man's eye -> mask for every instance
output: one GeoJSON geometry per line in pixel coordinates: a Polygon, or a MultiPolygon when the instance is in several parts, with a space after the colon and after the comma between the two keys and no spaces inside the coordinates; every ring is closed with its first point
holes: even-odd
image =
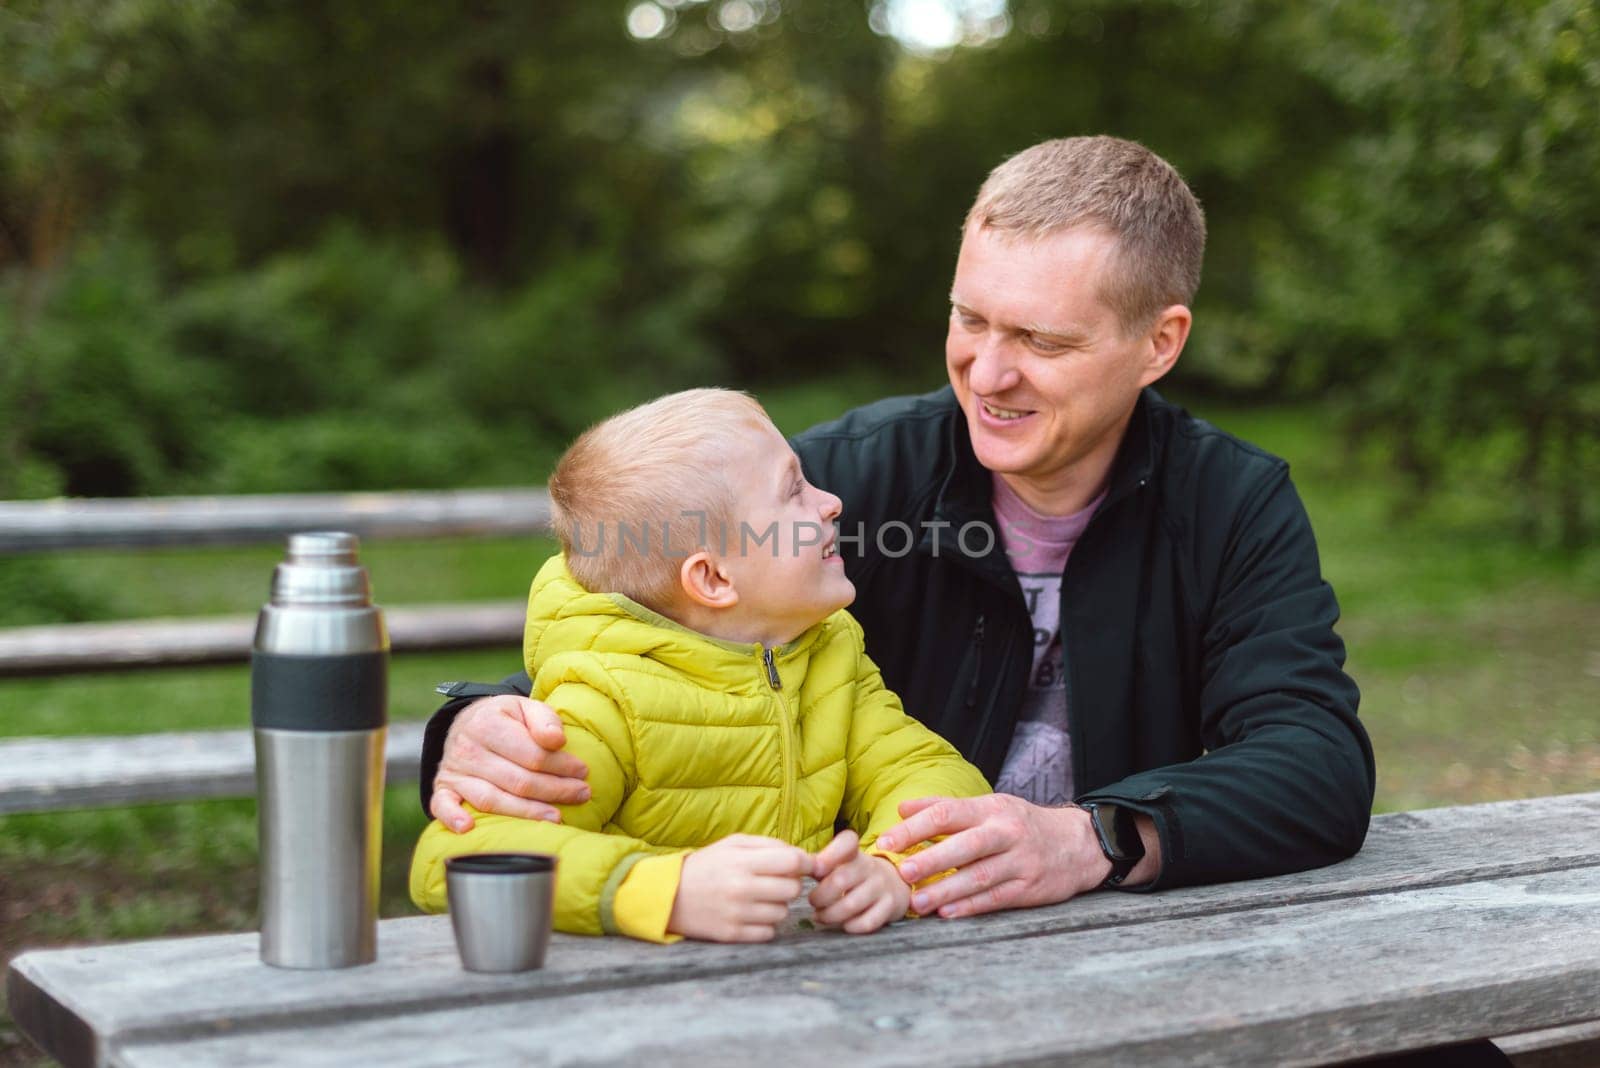
{"type": "Polygon", "coordinates": [[[1063,352],[1068,348],[1067,344],[1061,341],[1030,334],[1027,338],[1028,343],[1034,350],[1044,354],[1051,354],[1063,352]]]}
{"type": "Polygon", "coordinates": [[[983,320],[979,317],[958,311],[956,311],[955,316],[960,325],[968,329],[975,329],[980,328],[985,325],[983,320]]]}

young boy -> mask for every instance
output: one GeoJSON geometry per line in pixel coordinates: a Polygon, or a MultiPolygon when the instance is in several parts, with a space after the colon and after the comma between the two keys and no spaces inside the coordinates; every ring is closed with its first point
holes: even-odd
{"type": "Polygon", "coordinates": [[[889,854],[860,851],[897,820],[899,802],[930,795],[971,796],[990,792],[982,776],[949,744],[906,714],[864,651],[862,630],[844,609],[854,598],[833,530],[842,503],[805,480],[795,455],[758,403],[742,393],[704,388],[671,395],[608,419],[584,433],[562,457],[550,482],[555,528],[564,552],[546,563],[531,587],[524,651],[534,695],[561,713],[569,751],[589,764],[591,798],[563,809],[562,824],[485,815],[463,836],[434,821],[425,829],[413,858],[410,894],[425,911],[445,909],[444,860],[463,853],[509,851],[558,852],[555,927],[575,933],[620,933],[647,940],[761,941],[773,938],[806,874],[820,880],[810,897],[819,922],[866,934],[905,914],[911,897],[889,854]]]}

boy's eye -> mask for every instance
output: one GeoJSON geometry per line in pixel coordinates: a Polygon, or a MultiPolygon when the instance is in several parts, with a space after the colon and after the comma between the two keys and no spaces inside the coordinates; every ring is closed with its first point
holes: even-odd
{"type": "Polygon", "coordinates": [[[796,497],[801,494],[803,486],[802,482],[797,480],[792,487],[790,495],[792,497],[796,497]]]}

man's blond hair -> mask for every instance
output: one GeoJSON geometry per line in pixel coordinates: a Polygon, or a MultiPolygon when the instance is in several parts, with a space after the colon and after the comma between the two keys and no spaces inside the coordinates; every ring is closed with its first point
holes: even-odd
{"type": "Polygon", "coordinates": [[[612,416],[584,432],[561,457],[549,481],[554,528],[575,579],[592,592],[619,592],[659,612],[675,602],[681,561],[696,550],[720,545],[721,535],[733,522],[734,492],[724,473],[739,430],[772,425],[764,409],[753,397],[737,391],[706,388],[670,394],[612,416]]]}
{"type": "Polygon", "coordinates": [[[1205,220],[1198,201],[1174,167],[1138,143],[1107,136],[1061,138],[1040,143],[1006,160],[989,174],[963,224],[1035,241],[1082,225],[1102,229],[1117,238],[1116,251],[1100,297],[1118,316],[1125,334],[1149,327],[1160,310],[1174,304],[1190,305],[1199,284],[1205,243],[1205,220]]]}

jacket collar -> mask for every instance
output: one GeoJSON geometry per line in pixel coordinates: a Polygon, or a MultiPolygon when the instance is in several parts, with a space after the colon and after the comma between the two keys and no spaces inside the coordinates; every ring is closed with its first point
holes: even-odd
{"type": "Polygon", "coordinates": [[[525,630],[525,653],[537,653],[534,659],[541,662],[554,652],[576,649],[635,655],[651,659],[715,689],[754,680],[766,686],[765,659],[769,653],[774,664],[782,662],[810,648],[820,639],[833,617],[816,624],[790,642],[774,647],[725,640],[690,629],[617,592],[588,592],[573,576],[559,553],[548,560],[533,581],[525,630]]]}
{"type": "MultiPolygon", "coordinates": [[[[958,533],[966,523],[985,522],[991,531],[998,531],[992,504],[992,473],[980,464],[972,447],[965,415],[948,386],[945,392],[952,406],[948,443],[951,459],[935,503],[935,517],[951,526],[925,532],[918,546],[923,552],[955,555],[996,576],[1012,570],[998,539],[958,538],[958,533]]],[[[1156,452],[1152,408],[1166,403],[1153,388],[1146,387],[1138,397],[1112,467],[1108,489],[1101,513],[1147,485],[1154,472],[1156,452]]]]}

